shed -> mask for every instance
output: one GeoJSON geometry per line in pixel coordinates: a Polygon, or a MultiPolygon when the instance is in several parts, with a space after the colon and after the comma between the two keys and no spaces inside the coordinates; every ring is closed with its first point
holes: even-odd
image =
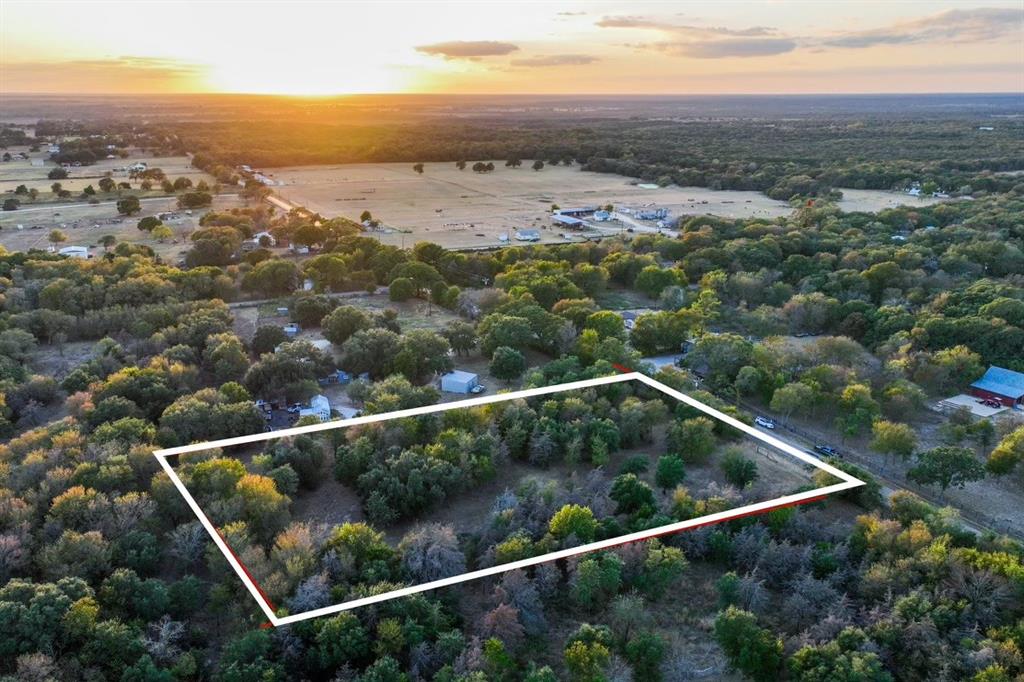
{"type": "Polygon", "coordinates": [[[519,241],[540,241],[540,233],[536,230],[527,230],[517,230],[515,234],[515,239],[519,241]]]}
{"type": "Polygon", "coordinates": [[[581,219],[566,215],[554,214],[552,217],[552,221],[557,224],[574,229],[582,229],[586,224],[581,219]]]}
{"type": "Polygon", "coordinates": [[[458,370],[453,371],[441,377],[441,390],[445,392],[466,394],[470,393],[479,383],[477,374],[458,370]]]}
{"type": "Polygon", "coordinates": [[[997,401],[1008,407],[1024,407],[1024,373],[994,366],[991,366],[980,379],[971,384],[971,392],[974,396],[997,401]]]}

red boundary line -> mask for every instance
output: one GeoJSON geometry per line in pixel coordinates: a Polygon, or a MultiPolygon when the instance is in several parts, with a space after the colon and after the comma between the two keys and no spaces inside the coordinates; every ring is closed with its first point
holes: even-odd
{"type": "MultiPolygon", "coordinates": [[[[241,560],[224,537],[220,530],[209,518],[202,509],[197,505],[204,517],[214,529],[228,551],[238,564],[246,576],[250,580],[265,603],[271,611],[277,611],[276,605],[272,602],[252,575],[245,564],[241,560]]],[[[268,621],[260,626],[261,628],[273,625],[268,621]]]]}
{"type": "MultiPolygon", "coordinates": [[[[623,542],[598,551],[604,551],[627,545],[667,536],[753,516],[769,513],[778,509],[793,507],[820,501],[826,499],[826,495],[777,505],[763,509],[748,512],[727,518],[709,521],[683,529],[671,531],[667,531],[638,540],[632,540],[623,542]]],[[[255,587],[260,596],[271,610],[276,612],[277,608],[267,596],[259,584],[253,577],[248,569],[231,547],[217,526],[211,520],[210,524],[215,530],[229,552],[255,587]]],[[[621,373],[630,373],[634,371],[618,363],[613,363],[612,366],[621,373]]],[[[274,626],[269,620],[260,624],[259,629],[268,629],[274,626]]],[[[205,518],[210,521],[208,516],[199,508],[205,518]]]]}

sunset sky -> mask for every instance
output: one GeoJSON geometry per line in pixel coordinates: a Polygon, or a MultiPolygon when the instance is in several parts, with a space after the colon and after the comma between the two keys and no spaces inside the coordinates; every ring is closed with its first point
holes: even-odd
{"type": "Polygon", "coordinates": [[[0,1],[0,92],[97,93],[229,92],[234,93],[327,94],[394,92],[445,93],[626,94],[893,92],[1024,92],[1024,13],[1019,2],[849,2],[838,0],[811,2],[402,2],[48,2],[0,1]]]}

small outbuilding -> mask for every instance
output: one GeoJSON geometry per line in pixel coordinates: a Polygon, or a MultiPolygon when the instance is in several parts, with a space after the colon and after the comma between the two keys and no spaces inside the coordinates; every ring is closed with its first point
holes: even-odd
{"type": "Polygon", "coordinates": [[[524,229],[515,231],[515,239],[519,241],[536,242],[540,240],[540,233],[536,230],[528,230],[524,229]]]}
{"type": "Polygon", "coordinates": [[[442,376],[440,385],[442,391],[451,393],[470,394],[479,384],[478,374],[457,370],[453,371],[442,376]]]}
{"type": "Polygon", "coordinates": [[[1024,373],[1014,371],[1009,369],[991,366],[980,379],[971,384],[971,394],[976,397],[996,401],[1007,407],[1015,407],[1024,410],[1024,373]]]}

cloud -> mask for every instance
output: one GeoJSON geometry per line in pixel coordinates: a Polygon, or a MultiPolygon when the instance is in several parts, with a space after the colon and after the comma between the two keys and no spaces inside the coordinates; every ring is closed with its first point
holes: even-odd
{"type": "Polygon", "coordinates": [[[975,9],[957,9],[912,21],[900,23],[887,28],[843,33],[823,39],[821,44],[832,47],[860,49],[881,45],[898,45],[945,42],[969,43],[984,42],[1005,37],[1019,38],[1024,13],[1021,9],[979,8],[975,9]]]}
{"type": "Polygon", "coordinates": [[[716,36],[750,37],[775,35],[777,30],[769,27],[757,26],[741,29],[734,29],[720,26],[714,27],[674,24],[637,16],[614,16],[603,18],[596,22],[597,26],[605,28],[628,28],[654,30],[663,32],[697,37],[716,36]]]}
{"type": "Polygon", "coordinates": [[[557,54],[553,55],[543,55],[525,58],[515,59],[511,60],[511,65],[517,67],[547,67],[569,65],[583,65],[593,63],[600,60],[598,57],[584,54],[557,54]]]}
{"type": "Polygon", "coordinates": [[[702,59],[712,59],[732,57],[746,58],[751,57],[769,56],[787,53],[796,49],[798,45],[795,40],[787,38],[751,38],[747,39],[735,39],[656,44],[657,48],[672,54],[702,59]]]}
{"type": "Polygon", "coordinates": [[[419,46],[414,48],[419,52],[433,56],[440,56],[446,59],[466,59],[475,60],[483,57],[500,56],[506,55],[519,50],[518,46],[511,43],[495,41],[450,41],[419,46]]]}
{"type": "Polygon", "coordinates": [[[71,90],[81,92],[107,93],[130,92],[150,92],[174,90],[193,90],[198,80],[208,71],[205,65],[160,58],[133,56],[121,56],[109,58],[85,60],[8,62],[4,64],[4,92],[38,92],[71,90]]]}
{"type": "Polygon", "coordinates": [[[557,16],[584,16],[588,13],[581,11],[560,11],[562,12],[557,12],[557,16]]]}

